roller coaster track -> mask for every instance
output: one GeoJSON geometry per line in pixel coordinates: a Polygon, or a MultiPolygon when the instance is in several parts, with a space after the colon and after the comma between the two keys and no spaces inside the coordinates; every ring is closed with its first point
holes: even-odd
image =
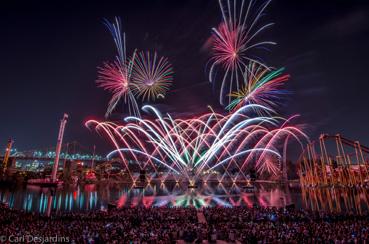
{"type": "Polygon", "coordinates": [[[320,153],[317,153],[316,146],[316,142],[308,144],[300,158],[300,168],[299,172],[301,184],[309,186],[331,185],[348,186],[361,186],[369,184],[369,161],[368,163],[369,147],[361,145],[359,141],[354,141],[341,136],[340,134],[332,135],[322,134],[319,138],[319,143],[320,153]],[[334,141],[336,150],[332,150],[334,156],[329,155],[326,143],[329,141],[334,141]]]}

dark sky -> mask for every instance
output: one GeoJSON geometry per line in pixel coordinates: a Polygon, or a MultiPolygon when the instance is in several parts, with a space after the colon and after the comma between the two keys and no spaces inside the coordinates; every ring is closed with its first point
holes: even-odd
{"type": "MultiPolygon", "coordinates": [[[[210,34],[211,27],[217,26],[221,18],[217,0],[188,0],[174,1],[144,0],[126,1],[122,0],[114,2],[105,1],[80,3],[34,1],[26,4],[19,1],[8,1],[0,7],[0,22],[1,32],[0,45],[1,95],[0,145],[3,149],[9,136],[14,138],[16,149],[46,148],[55,144],[60,119],[65,111],[71,116],[66,128],[65,141],[76,140],[87,146],[97,144],[100,152],[105,153],[108,148],[105,141],[83,126],[87,118],[103,118],[110,95],[95,86],[96,69],[102,62],[113,58],[115,50],[111,37],[102,23],[103,18],[111,19],[115,16],[121,16],[127,37],[127,45],[129,53],[135,48],[142,50],[157,50],[160,54],[168,57],[175,70],[175,84],[161,108],[167,111],[179,113],[196,113],[206,110],[207,103],[217,106],[217,96],[212,95],[211,86],[206,83],[208,75],[204,69],[209,56],[202,48],[210,34]]],[[[369,1],[349,0],[302,1],[290,0],[274,0],[266,11],[265,22],[271,21],[277,24],[264,35],[265,39],[272,40],[279,44],[264,56],[268,64],[277,67],[285,66],[292,77],[287,89],[294,92],[282,110],[284,116],[301,113],[301,121],[308,125],[307,132],[313,140],[322,132],[333,134],[340,133],[369,146],[369,95],[369,79],[367,73],[369,65],[369,1]]]]}

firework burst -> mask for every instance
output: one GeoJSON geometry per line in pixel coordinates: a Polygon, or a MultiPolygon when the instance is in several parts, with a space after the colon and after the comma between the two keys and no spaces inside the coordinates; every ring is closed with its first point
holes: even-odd
{"type": "Polygon", "coordinates": [[[108,108],[105,116],[108,117],[116,107],[120,100],[123,100],[124,103],[127,104],[129,113],[137,114],[136,110],[137,104],[132,92],[130,89],[130,76],[129,71],[126,66],[122,66],[119,62],[115,61],[116,62],[108,63],[109,62],[104,63],[102,67],[98,67],[98,78],[96,82],[98,86],[113,94],[109,102],[108,108]]]}
{"type": "MultiPolygon", "coordinates": [[[[165,118],[154,107],[146,105],[142,110],[155,114],[155,120],[142,119],[135,117],[127,117],[124,125],[116,125],[108,122],[88,121],[86,125],[90,126],[94,125],[98,132],[107,135],[116,149],[107,156],[119,155],[129,172],[128,159],[132,160],[142,169],[150,170],[153,174],[166,171],[167,175],[161,179],[165,181],[168,177],[175,177],[176,180],[183,179],[190,181],[202,180],[207,181],[212,177],[211,172],[218,171],[217,180],[225,179],[235,181],[246,180],[245,172],[248,166],[256,167],[259,173],[275,174],[279,173],[278,163],[276,159],[280,159],[280,147],[289,135],[299,141],[307,136],[296,126],[289,126],[289,121],[278,117],[264,116],[251,117],[247,115],[256,108],[265,110],[265,114],[273,111],[260,105],[247,105],[228,115],[223,115],[211,112],[192,119],[174,119],[168,114],[165,118]],[[278,127],[279,121],[284,121],[283,125],[278,127]]],[[[132,179],[136,178],[131,173],[132,179]]]]}
{"type": "Polygon", "coordinates": [[[132,73],[132,87],[133,93],[139,97],[142,97],[142,100],[154,100],[161,97],[165,97],[165,95],[169,88],[172,84],[172,80],[173,70],[170,64],[166,58],[162,57],[159,58],[156,52],[153,54],[149,52],[141,52],[135,57],[132,73]]]}
{"type": "Polygon", "coordinates": [[[283,74],[284,68],[276,70],[270,70],[256,63],[251,62],[246,69],[246,71],[244,74],[244,83],[240,90],[232,92],[229,96],[233,99],[231,103],[225,108],[230,111],[235,111],[241,107],[248,104],[257,104],[262,105],[266,107],[274,108],[278,106],[282,95],[288,93],[286,90],[281,89],[285,83],[291,77],[287,74],[283,74]]]}
{"type": "Polygon", "coordinates": [[[242,84],[243,74],[248,62],[252,61],[268,68],[258,57],[253,57],[250,53],[253,49],[265,47],[267,45],[273,45],[276,43],[269,41],[256,41],[258,35],[274,23],[259,26],[258,23],[266,7],[269,5],[270,1],[263,3],[257,11],[253,15],[251,10],[255,7],[255,1],[250,0],[247,6],[244,0],[218,0],[222,14],[222,23],[216,28],[212,28],[212,55],[210,60],[211,64],[209,79],[212,84],[214,82],[217,71],[217,67],[221,65],[223,77],[222,80],[219,100],[222,105],[225,103],[224,98],[227,93],[231,93],[234,89],[239,90],[239,85],[242,84]],[[226,92],[227,88],[229,92],[226,92]]]}
{"type": "Polygon", "coordinates": [[[133,94],[131,90],[131,78],[132,68],[136,54],[135,50],[131,59],[127,59],[126,50],[125,38],[125,34],[121,30],[121,23],[120,19],[116,17],[114,23],[105,20],[105,24],[109,30],[112,36],[116,46],[117,52],[116,61],[110,63],[106,62],[102,67],[98,67],[98,71],[99,75],[96,82],[98,86],[112,93],[112,98],[110,99],[108,108],[105,116],[108,117],[116,107],[118,103],[122,100],[128,107],[128,113],[136,116],[140,116],[140,114],[137,103],[133,94]]]}

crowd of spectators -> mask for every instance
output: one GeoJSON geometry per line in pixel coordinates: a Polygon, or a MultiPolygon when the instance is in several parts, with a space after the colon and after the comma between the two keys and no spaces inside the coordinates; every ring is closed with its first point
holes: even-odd
{"type": "Polygon", "coordinates": [[[28,235],[44,237],[50,236],[67,237],[68,242],[81,243],[175,243],[178,239],[188,243],[214,242],[219,239],[231,243],[361,243],[369,239],[369,214],[358,215],[350,213],[345,214],[333,213],[312,212],[303,210],[253,207],[215,208],[206,208],[199,210],[192,208],[145,208],[141,207],[114,209],[103,211],[96,211],[54,213],[49,217],[34,213],[26,213],[21,210],[10,209],[4,205],[0,205],[0,236],[24,236],[28,235]],[[198,219],[199,214],[205,218],[205,222],[198,219]]]}
{"type": "Polygon", "coordinates": [[[251,208],[238,207],[234,208],[227,208],[221,209],[213,208],[203,209],[207,219],[208,231],[215,236],[211,239],[223,239],[232,242],[237,240],[243,243],[357,243],[365,240],[369,240],[369,216],[367,213],[359,215],[348,213],[344,214],[338,213],[310,212],[312,211],[279,208],[251,208]]]}

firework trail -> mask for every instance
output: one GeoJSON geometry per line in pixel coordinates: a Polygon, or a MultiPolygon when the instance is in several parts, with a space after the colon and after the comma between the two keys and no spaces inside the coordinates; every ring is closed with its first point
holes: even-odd
{"type": "MultiPolygon", "coordinates": [[[[173,177],[190,181],[199,179],[206,180],[210,177],[209,172],[216,171],[221,173],[217,180],[226,179],[236,181],[246,179],[245,173],[247,167],[254,166],[260,174],[276,174],[280,171],[276,165],[280,158],[280,147],[288,136],[295,139],[301,144],[301,138],[308,138],[298,127],[289,125],[289,120],[284,120],[280,117],[266,116],[251,117],[248,115],[256,109],[265,110],[264,114],[273,113],[269,108],[254,104],[241,107],[232,114],[223,115],[212,112],[190,119],[174,119],[169,115],[164,117],[154,107],[146,105],[142,110],[152,113],[156,118],[152,120],[144,119],[132,116],[125,119],[124,125],[118,125],[107,122],[100,122],[93,120],[87,121],[86,126],[93,127],[100,133],[106,135],[116,148],[107,157],[118,155],[129,170],[127,159],[131,159],[141,168],[156,173],[166,168],[167,175],[163,178],[173,177]],[[277,126],[280,122],[284,122],[281,126],[277,126]]],[[[132,179],[136,178],[131,174],[132,179]]]]}
{"type": "Polygon", "coordinates": [[[121,31],[121,23],[120,18],[116,17],[115,19],[115,23],[105,20],[104,22],[111,34],[116,45],[117,51],[116,61],[109,63],[104,63],[103,67],[98,67],[99,76],[96,82],[99,86],[112,93],[112,97],[110,101],[109,100],[109,105],[105,116],[108,117],[112,112],[123,97],[124,104],[127,104],[129,113],[139,117],[140,113],[137,103],[131,89],[131,78],[132,68],[136,54],[135,50],[131,59],[127,59],[125,37],[125,33],[121,31]]]}
{"type": "Polygon", "coordinates": [[[226,109],[230,111],[235,111],[241,107],[247,104],[257,104],[274,109],[278,106],[280,101],[281,95],[289,93],[281,88],[290,77],[287,73],[283,75],[284,68],[272,71],[256,63],[251,62],[248,66],[244,75],[244,83],[240,90],[232,92],[229,96],[233,99],[226,109]]]}
{"type": "Polygon", "coordinates": [[[166,93],[169,89],[172,84],[172,80],[173,70],[170,64],[166,58],[162,57],[159,58],[156,52],[153,54],[149,52],[141,52],[135,57],[132,73],[132,90],[135,95],[142,98],[142,100],[154,100],[160,97],[164,98],[166,93]]]}
{"type": "Polygon", "coordinates": [[[251,11],[256,7],[255,1],[251,0],[246,5],[245,0],[218,0],[222,15],[222,23],[216,28],[212,28],[212,34],[211,38],[212,44],[212,49],[210,61],[211,65],[210,69],[209,78],[210,82],[214,84],[219,65],[223,75],[220,92],[219,100],[221,105],[225,105],[224,98],[226,94],[230,94],[233,90],[239,90],[239,85],[242,84],[243,74],[247,67],[247,63],[251,61],[268,68],[258,57],[254,57],[249,53],[256,48],[264,48],[268,45],[273,45],[276,43],[269,41],[256,41],[258,35],[274,23],[269,23],[261,26],[258,24],[262,16],[264,11],[269,4],[271,0],[264,2],[255,12],[251,11]]]}

